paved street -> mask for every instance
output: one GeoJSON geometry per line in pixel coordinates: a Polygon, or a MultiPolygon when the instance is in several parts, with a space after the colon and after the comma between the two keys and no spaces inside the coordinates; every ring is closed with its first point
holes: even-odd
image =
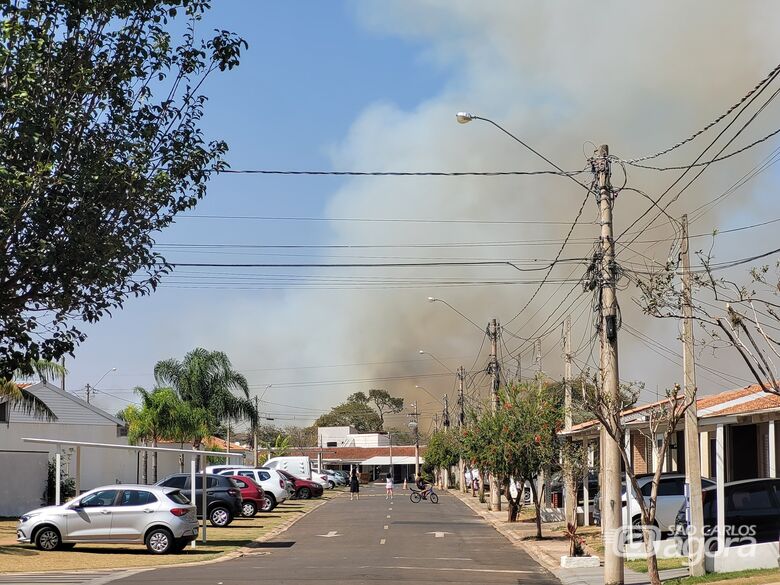
{"type": "Polygon", "coordinates": [[[336,499],[313,512],[277,538],[257,546],[257,554],[222,563],[149,571],[115,582],[124,585],[171,583],[239,585],[269,582],[275,585],[295,585],[314,582],[323,585],[396,582],[411,585],[436,583],[557,584],[557,580],[526,554],[513,546],[460,501],[447,494],[441,494],[438,506],[425,502],[411,504],[407,492],[399,491],[392,503],[386,500],[381,487],[363,487],[360,501],[350,501],[348,495],[336,499]]]}

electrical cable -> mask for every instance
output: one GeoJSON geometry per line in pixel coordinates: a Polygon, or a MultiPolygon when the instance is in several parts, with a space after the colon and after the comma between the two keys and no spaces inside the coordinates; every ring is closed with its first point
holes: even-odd
{"type": "Polygon", "coordinates": [[[547,175],[571,177],[584,173],[586,169],[574,171],[566,171],[556,166],[557,171],[483,171],[479,172],[475,171],[449,172],[427,171],[418,172],[414,171],[329,171],[307,170],[297,170],[231,169],[222,170],[217,174],[272,175],[303,176],[355,176],[366,177],[370,176],[389,177],[462,177],[466,176],[481,177],[520,176],[534,176],[547,175]]]}

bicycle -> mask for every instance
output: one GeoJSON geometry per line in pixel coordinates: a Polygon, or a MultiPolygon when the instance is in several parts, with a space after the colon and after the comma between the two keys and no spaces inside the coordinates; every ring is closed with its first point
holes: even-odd
{"type": "Polygon", "coordinates": [[[438,503],[438,495],[433,491],[433,487],[429,487],[422,491],[412,488],[412,492],[410,495],[410,499],[412,503],[419,503],[423,499],[428,499],[431,503],[436,504],[438,503]]]}

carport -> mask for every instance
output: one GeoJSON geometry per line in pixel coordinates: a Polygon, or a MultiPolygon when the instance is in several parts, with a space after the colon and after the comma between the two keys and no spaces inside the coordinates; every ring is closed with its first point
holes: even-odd
{"type": "MultiPolygon", "coordinates": [[[[415,457],[411,456],[374,456],[359,463],[363,467],[368,466],[372,468],[372,480],[376,480],[382,474],[392,473],[394,481],[412,477],[415,463],[415,457]],[[403,470],[399,479],[397,469],[403,470]]],[[[424,464],[424,459],[420,458],[420,465],[424,464]]]]}
{"type": "MultiPolygon", "coordinates": [[[[188,454],[192,456],[190,469],[191,479],[191,489],[190,500],[194,503],[196,499],[195,495],[197,470],[196,465],[196,456],[224,457],[227,463],[231,458],[243,459],[244,453],[236,453],[156,447],[126,445],[106,443],[99,443],[42,438],[22,438],[24,442],[39,444],[56,445],[57,449],[55,456],[55,505],[61,505],[61,446],[70,446],[76,448],[76,470],[74,478],[77,496],[80,491],[80,476],[81,448],[116,449],[140,452],[140,451],[165,452],[179,454],[188,454]]],[[[205,465],[202,465],[202,515],[201,542],[207,542],[206,526],[207,514],[207,486],[205,465]]]]}

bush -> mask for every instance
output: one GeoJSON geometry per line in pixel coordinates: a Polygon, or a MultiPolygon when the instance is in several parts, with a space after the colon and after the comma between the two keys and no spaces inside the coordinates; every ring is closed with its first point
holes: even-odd
{"type": "MultiPolygon", "coordinates": [[[[56,494],[56,466],[55,459],[53,458],[48,461],[47,478],[45,488],[42,497],[42,503],[45,505],[54,505],[56,494]]],[[[60,488],[61,502],[64,502],[72,498],[76,495],[75,480],[66,474],[63,467],[60,468],[60,488]]]]}

